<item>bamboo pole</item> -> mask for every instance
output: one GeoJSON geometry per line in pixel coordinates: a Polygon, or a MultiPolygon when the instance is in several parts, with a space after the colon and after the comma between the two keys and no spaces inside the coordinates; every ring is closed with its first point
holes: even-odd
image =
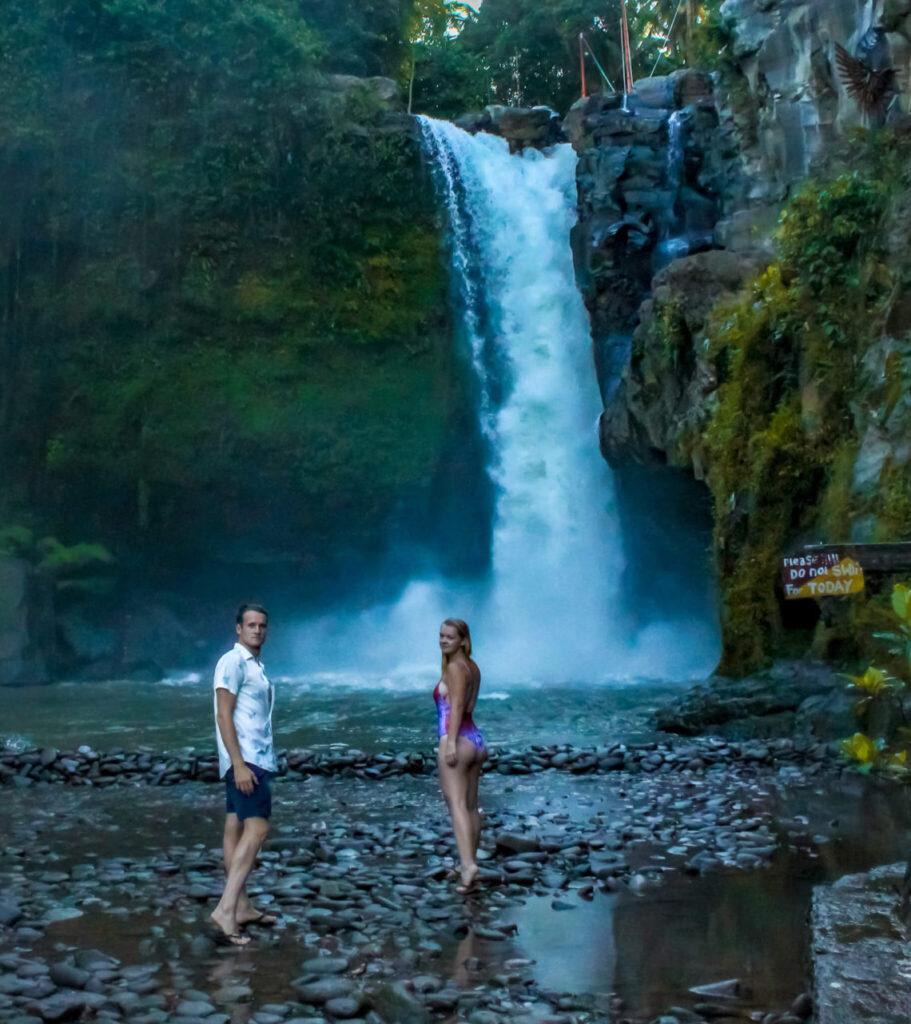
{"type": "Polygon", "coordinates": [[[698,59],[696,49],[696,32],[698,0],[686,0],[686,62],[688,66],[693,67],[698,63],[698,59]]]}
{"type": "Polygon", "coordinates": [[[580,31],[579,36],[579,49],[581,80],[581,97],[586,98],[587,94],[584,55],[584,42],[583,35],[580,31]]]}

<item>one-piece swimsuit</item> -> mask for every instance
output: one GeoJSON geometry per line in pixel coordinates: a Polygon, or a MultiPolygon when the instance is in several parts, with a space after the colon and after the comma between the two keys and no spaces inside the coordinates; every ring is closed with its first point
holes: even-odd
{"type": "MultiPolygon", "coordinates": [[[[438,737],[442,737],[448,734],[451,708],[447,699],[440,691],[441,679],[436,685],[433,692],[433,698],[436,704],[438,717],[438,737]]],[[[473,721],[472,713],[464,712],[460,723],[458,735],[469,739],[478,750],[484,749],[485,745],[483,735],[473,721]]]]}

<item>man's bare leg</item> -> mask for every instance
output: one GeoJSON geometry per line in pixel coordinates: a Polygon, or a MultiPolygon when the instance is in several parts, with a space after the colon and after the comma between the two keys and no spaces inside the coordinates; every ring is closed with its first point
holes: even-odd
{"type": "MultiPolygon", "coordinates": [[[[231,813],[226,816],[223,840],[223,849],[226,878],[230,873],[231,865],[235,850],[242,836],[243,830],[243,824],[235,814],[231,813]]],[[[238,926],[260,919],[263,915],[250,901],[246,889],[246,881],[237,900],[236,919],[238,926]]]]}
{"type": "MultiPolygon", "coordinates": [[[[241,824],[241,836],[234,843],[235,831],[232,825],[229,832],[229,824],[226,819],[225,838],[225,856],[227,872],[226,884],[221,898],[210,918],[228,936],[236,934],[240,922],[238,915],[245,905],[240,899],[246,900],[245,885],[254,863],[257,854],[268,832],[268,821],[263,818],[250,817],[241,824]]],[[[258,916],[254,910],[253,917],[258,916]]]]}

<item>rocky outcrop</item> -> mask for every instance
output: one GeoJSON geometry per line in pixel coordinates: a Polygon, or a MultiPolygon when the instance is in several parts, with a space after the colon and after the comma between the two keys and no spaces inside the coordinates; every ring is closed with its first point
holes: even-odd
{"type": "Polygon", "coordinates": [[[810,0],[794,3],[777,0],[726,0],[721,12],[731,23],[735,77],[719,79],[719,101],[724,129],[738,155],[725,189],[730,210],[716,228],[717,243],[731,247],[753,247],[766,237],[791,186],[808,173],[814,161],[866,119],[838,74],[835,58],[835,45],[897,69],[898,95],[892,111],[908,106],[911,51],[909,12],[900,3],[887,3],[878,18],[869,0],[810,0]]]}
{"type": "MultiPolygon", "coordinates": [[[[578,274],[592,318],[595,357],[606,408],[601,429],[602,451],[611,462],[659,457],[691,466],[697,478],[705,475],[699,449],[686,451],[685,438],[706,419],[715,374],[699,344],[712,299],[735,294],[771,257],[771,235],[787,195],[823,155],[865,119],[835,69],[835,42],[856,53],[884,47],[898,72],[899,98],[890,117],[907,98],[911,59],[911,4],[894,0],[874,22],[869,3],[858,0],[808,0],[799,4],[765,0],[728,0],[722,7],[732,29],[732,67],[713,78],[691,72],[641,82],[624,112],[619,96],[593,97],[578,103],[565,120],[566,130],[579,154],[580,221],[573,236],[578,274]],[[690,254],[708,247],[725,253],[686,259],[690,254]]],[[[887,460],[878,424],[858,424],[869,474],[887,460]]],[[[911,307],[905,302],[896,306],[903,321],[911,320],[911,307]]]]}
{"type": "Polygon", "coordinates": [[[458,126],[471,133],[484,132],[501,136],[508,141],[511,152],[518,153],[527,148],[541,149],[567,140],[558,114],[548,107],[516,108],[499,105],[489,105],[479,114],[467,114],[455,121],[458,126]]]}
{"type": "Polygon", "coordinates": [[[761,254],[712,250],[673,261],[656,275],[652,283],[652,295],[640,308],[640,321],[633,335],[630,359],[621,369],[619,381],[600,421],[600,439],[603,456],[613,464],[649,456],[691,466],[697,479],[704,480],[705,472],[700,448],[693,443],[711,414],[719,378],[718,369],[705,342],[708,316],[718,301],[734,296],[764,263],[761,254]]]}
{"type": "Polygon", "coordinates": [[[737,680],[715,675],[659,709],[655,716],[656,725],[664,731],[689,736],[712,734],[734,739],[744,739],[792,736],[806,744],[837,741],[856,730],[852,699],[846,692],[844,679],[824,663],[795,661],[779,663],[769,670],[737,680]]]}
{"type": "Polygon", "coordinates": [[[603,394],[609,398],[630,353],[630,338],[655,271],[680,255],[712,248],[723,182],[723,167],[714,141],[719,131],[711,76],[687,71],[670,77],[644,80],[625,102],[619,95],[590,96],[577,102],[564,120],[564,128],[579,156],[577,176],[579,221],[571,235],[576,271],[591,317],[597,371],[603,394]]]}

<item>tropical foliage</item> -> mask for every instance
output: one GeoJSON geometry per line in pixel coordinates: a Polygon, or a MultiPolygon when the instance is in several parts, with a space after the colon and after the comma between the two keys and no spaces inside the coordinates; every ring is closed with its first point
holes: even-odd
{"type": "MultiPolygon", "coordinates": [[[[423,41],[418,56],[414,109],[441,116],[452,116],[488,103],[531,105],[547,105],[564,114],[580,94],[579,35],[584,34],[588,47],[614,86],[622,85],[622,62],[620,38],[621,0],[485,0],[477,17],[463,20],[459,34],[433,34],[423,41]]],[[[684,18],[682,0],[627,0],[627,10],[635,76],[665,74],[684,63],[684,18]]],[[[698,56],[714,67],[727,40],[718,2],[699,5],[698,56]]],[[[589,83],[592,90],[607,88],[593,60],[587,56],[589,83]]]]}
{"type": "Polygon", "coordinates": [[[413,3],[351,3],[342,20],[337,4],[281,0],[10,0],[0,16],[0,194],[3,198],[0,225],[0,348],[5,366],[0,400],[0,464],[4,477],[0,522],[20,522],[68,541],[95,538],[151,574],[213,558],[247,561],[283,555],[319,564],[329,535],[346,538],[354,552],[379,544],[392,509],[425,501],[461,391],[449,341],[446,286],[431,194],[408,132],[372,129],[385,116],[375,91],[324,78],[324,71],[398,74],[405,60],[413,3]]]}
{"type": "Polygon", "coordinates": [[[844,756],[857,764],[861,771],[870,771],[874,766],[905,772],[908,764],[908,751],[911,746],[911,731],[906,720],[905,701],[911,681],[911,588],[902,584],[895,584],[891,600],[892,630],[875,635],[890,644],[889,653],[893,661],[894,673],[871,665],[861,676],[848,676],[849,687],[857,696],[855,711],[863,730],[842,743],[844,756]]]}

